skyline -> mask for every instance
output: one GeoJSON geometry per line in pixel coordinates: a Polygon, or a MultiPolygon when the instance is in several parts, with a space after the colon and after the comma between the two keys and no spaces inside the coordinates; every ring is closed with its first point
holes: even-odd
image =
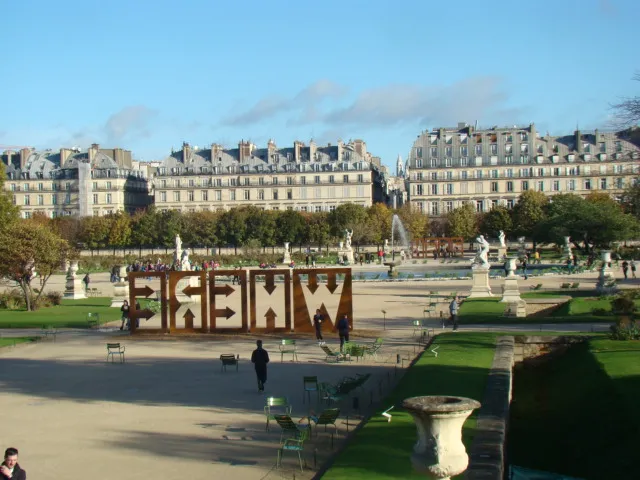
{"type": "Polygon", "coordinates": [[[203,147],[216,142],[233,149],[242,138],[263,147],[272,138],[280,148],[313,138],[318,144],[362,138],[370,151],[394,172],[396,155],[406,156],[415,138],[427,128],[454,126],[460,121],[485,127],[535,123],[540,133],[569,134],[579,125],[581,130],[612,128],[610,104],[637,93],[634,29],[640,6],[629,0],[537,1],[533,7],[501,1],[486,5],[475,2],[457,2],[456,7],[413,1],[397,4],[381,1],[324,2],[312,7],[279,0],[265,4],[249,1],[228,5],[221,2],[191,1],[178,7],[168,1],[127,3],[120,0],[102,6],[76,1],[30,1],[5,5],[5,27],[0,33],[7,70],[0,80],[5,114],[0,122],[0,144],[53,148],[98,144],[129,149],[137,160],[162,160],[185,141],[203,147]]]}

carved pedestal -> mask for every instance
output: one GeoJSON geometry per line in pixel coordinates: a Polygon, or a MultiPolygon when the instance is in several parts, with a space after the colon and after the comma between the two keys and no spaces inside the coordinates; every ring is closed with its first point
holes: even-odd
{"type": "Polygon", "coordinates": [[[77,277],[76,274],[78,270],[78,262],[71,262],[71,263],[67,272],[66,283],[65,287],[64,298],[71,299],[87,299],[86,293],[85,286],[81,278],[77,277]]]}
{"type": "Polygon", "coordinates": [[[526,317],[526,302],[523,300],[517,301],[519,302],[508,303],[506,307],[504,312],[504,316],[510,318],[522,318],[526,317]]]}
{"type": "Polygon", "coordinates": [[[507,275],[505,279],[503,295],[502,299],[500,301],[503,303],[518,303],[521,299],[521,298],[518,286],[518,278],[515,274],[516,264],[516,258],[507,258],[506,263],[507,275]]]}
{"type": "Polygon", "coordinates": [[[344,259],[345,258],[349,265],[353,265],[355,263],[354,258],[354,254],[352,249],[347,249],[343,248],[338,250],[339,259],[340,258],[344,259]]]}
{"type": "Polygon", "coordinates": [[[615,278],[613,271],[609,265],[611,262],[611,251],[601,251],[601,259],[603,263],[602,267],[600,269],[598,280],[596,286],[598,292],[603,293],[607,293],[611,288],[611,284],[614,282],[615,278]]]}
{"type": "Polygon", "coordinates": [[[483,297],[488,297],[492,296],[491,289],[489,283],[489,266],[472,266],[472,286],[471,291],[468,298],[483,297]]]}
{"type": "Polygon", "coordinates": [[[129,284],[127,278],[126,266],[120,266],[118,276],[118,282],[114,284],[114,291],[111,304],[111,307],[115,307],[119,308],[123,305],[123,301],[129,299],[129,284]]]}

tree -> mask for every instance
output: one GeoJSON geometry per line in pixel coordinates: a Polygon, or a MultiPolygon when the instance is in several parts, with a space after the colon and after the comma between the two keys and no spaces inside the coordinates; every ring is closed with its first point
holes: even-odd
{"type": "Polygon", "coordinates": [[[390,237],[392,223],[393,213],[384,203],[376,203],[368,208],[366,225],[367,227],[369,240],[377,245],[382,245],[385,239],[390,237]]]}
{"type": "Polygon", "coordinates": [[[638,177],[626,188],[621,198],[621,202],[626,213],[633,214],[636,218],[640,220],[640,177],[638,177]]]}
{"type": "Polygon", "coordinates": [[[258,208],[254,206],[245,207],[247,230],[247,239],[256,239],[261,247],[274,246],[277,242],[276,212],[264,210],[258,208]]]}
{"type": "Polygon", "coordinates": [[[77,217],[67,216],[59,216],[51,220],[51,228],[62,238],[67,241],[69,245],[75,248],[80,241],[81,225],[81,219],[77,217]]]}
{"type": "Polygon", "coordinates": [[[181,233],[182,238],[185,244],[189,245],[209,247],[214,246],[218,244],[217,231],[217,221],[219,216],[216,212],[206,211],[198,211],[196,212],[189,212],[182,217],[182,225],[183,229],[181,233]]]}
{"type": "Polygon", "coordinates": [[[147,211],[141,210],[134,213],[131,218],[132,229],[131,240],[131,245],[139,247],[147,246],[154,247],[159,245],[159,233],[158,229],[160,226],[160,215],[157,209],[152,206],[147,211]]]}
{"type": "Polygon", "coordinates": [[[474,238],[478,232],[478,220],[476,211],[472,203],[468,202],[448,213],[449,235],[455,237],[462,237],[467,240],[474,238]]]}
{"type": "Polygon", "coordinates": [[[64,260],[68,257],[70,250],[67,242],[50,229],[35,222],[13,222],[0,233],[0,276],[16,282],[19,286],[23,293],[26,307],[28,311],[36,310],[41,295],[51,275],[57,271],[64,260]],[[34,289],[31,283],[34,277],[34,271],[41,277],[40,290],[34,289]]]}
{"type": "Polygon", "coordinates": [[[223,212],[218,222],[217,236],[219,240],[219,245],[233,245],[235,250],[235,254],[237,254],[237,247],[243,245],[246,235],[246,217],[243,209],[235,208],[228,211],[223,212]]]}
{"type": "Polygon", "coordinates": [[[536,230],[536,226],[546,218],[546,208],[549,202],[544,193],[531,190],[527,190],[520,195],[517,202],[512,211],[513,232],[515,235],[533,237],[536,230]]]}
{"type": "Polygon", "coordinates": [[[346,203],[337,206],[335,210],[330,213],[330,219],[332,234],[337,237],[343,237],[346,229],[353,229],[356,225],[366,223],[367,211],[363,206],[351,203],[346,203]]]}
{"type": "Polygon", "coordinates": [[[317,248],[322,248],[323,245],[327,245],[331,238],[331,234],[329,218],[329,214],[325,212],[318,212],[320,213],[309,214],[306,218],[309,242],[319,247],[317,248]]]}
{"type": "MultiPolygon", "coordinates": [[[[633,97],[623,97],[620,102],[611,106],[615,110],[615,114],[617,121],[617,126],[622,127],[631,127],[637,125],[640,121],[640,97],[637,96],[633,97]]],[[[633,78],[637,81],[640,81],[640,73],[636,73],[633,78]]]]}
{"type": "Polygon", "coordinates": [[[4,183],[6,176],[6,172],[4,164],[0,161],[0,230],[6,228],[19,219],[19,208],[13,204],[12,198],[4,191],[4,183]]]}
{"type": "Polygon", "coordinates": [[[397,213],[409,235],[410,240],[422,238],[428,236],[429,222],[429,217],[424,213],[418,210],[414,205],[407,203],[397,210],[397,213]]]}
{"type": "Polygon", "coordinates": [[[276,218],[276,235],[278,243],[289,242],[293,244],[302,245],[305,241],[307,232],[305,219],[299,212],[292,210],[285,210],[287,211],[280,212],[276,218]]]}
{"type": "Polygon", "coordinates": [[[114,255],[116,247],[123,248],[130,244],[131,235],[132,231],[131,226],[131,220],[128,214],[122,212],[118,212],[107,216],[108,227],[107,244],[110,247],[114,249],[114,255]]]}
{"type": "Polygon", "coordinates": [[[85,217],[81,219],[79,237],[79,241],[91,250],[101,248],[107,245],[110,223],[106,217],[99,216],[85,217]]]}
{"type": "Polygon", "coordinates": [[[167,210],[159,213],[155,218],[157,222],[155,226],[156,230],[156,237],[159,245],[167,248],[173,248],[175,244],[175,237],[183,230],[182,225],[182,216],[181,212],[174,210],[167,210]]]}
{"type": "Polygon", "coordinates": [[[512,225],[511,212],[506,207],[498,206],[493,208],[488,212],[481,216],[480,221],[480,231],[488,235],[496,237],[499,235],[500,230],[504,231],[505,235],[509,235],[512,230],[512,225]]]}

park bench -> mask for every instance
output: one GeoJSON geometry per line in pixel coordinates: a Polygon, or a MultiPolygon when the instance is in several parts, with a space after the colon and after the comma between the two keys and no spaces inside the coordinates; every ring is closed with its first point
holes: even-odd
{"type": "Polygon", "coordinates": [[[43,326],[41,332],[42,334],[45,339],[52,338],[53,338],[54,343],[56,340],[57,332],[56,328],[50,325],[46,326],[43,326]]]}
{"type": "Polygon", "coordinates": [[[282,339],[281,343],[279,347],[281,355],[281,363],[283,360],[284,354],[288,354],[288,353],[292,354],[292,361],[298,361],[297,352],[296,341],[291,339],[282,339]]]}
{"type": "Polygon", "coordinates": [[[115,355],[119,355],[120,359],[120,363],[125,363],[125,346],[123,346],[119,343],[107,343],[107,361],[109,361],[109,357],[111,357],[111,361],[113,364],[115,355]]]}
{"type": "Polygon", "coordinates": [[[236,367],[236,371],[238,371],[239,361],[239,353],[237,356],[233,354],[222,354],[220,355],[221,367],[221,373],[222,371],[226,372],[226,367],[229,366],[234,366],[236,367]]]}
{"type": "Polygon", "coordinates": [[[341,352],[334,352],[328,345],[324,344],[319,346],[321,347],[321,348],[326,355],[325,361],[328,362],[330,358],[333,358],[338,362],[345,359],[341,352]]]}

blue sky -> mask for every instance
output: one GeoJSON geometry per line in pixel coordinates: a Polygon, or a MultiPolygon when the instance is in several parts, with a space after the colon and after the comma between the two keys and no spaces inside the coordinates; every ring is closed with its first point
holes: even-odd
{"type": "Polygon", "coordinates": [[[572,132],[578,122],[582,129],[611,126],[610,104],[623,96],[638,95],[640,83],[631,79],[640,69],[637,41],[640,4],[637,0],[473,1],[431,1],[325,0],[321,2],[285,1],[115,0],[107,1],[24,1],[3,3],[0,49],[4,69],[0,81],[3,114],[0,120],[0,145],[25,145],[43,149],[77,145],[85,149],[92,142],[131,149],[137,159],[160,160],[185,140],[200,147],[216,142],[232,148],[243,138],[262,146],[272,137],[279,146],[290,146],[295,139],[323,143],[360,138],[388,165],[394,165],[397,153],[405,156],[420,131],[461,121],[487,126],[536,123],[540,131],[560,134],[572,132]]]}

